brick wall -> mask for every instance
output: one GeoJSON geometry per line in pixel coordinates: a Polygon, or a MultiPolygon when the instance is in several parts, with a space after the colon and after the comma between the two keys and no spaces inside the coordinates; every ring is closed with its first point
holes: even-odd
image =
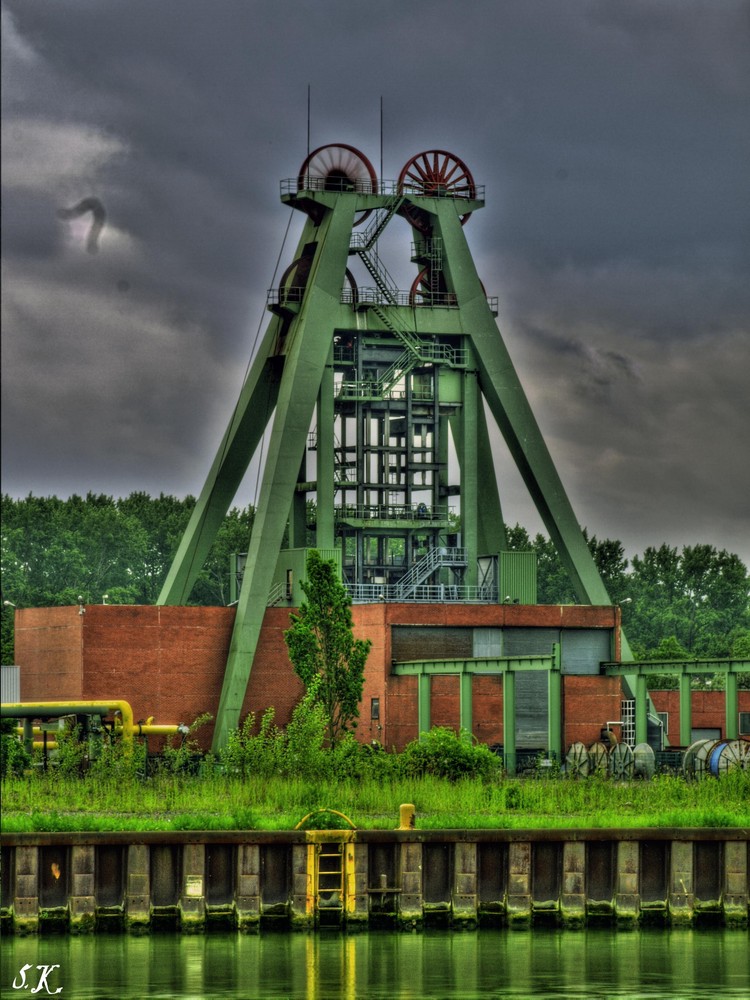
{"type": "MultiPolygon", "coordinates": [[[[216,716],[235,615],[234,608],[216,608],[89,605],[81,616],[77,607],[22,610],[16,617],[16,658],[21,667],[21,691],[23,700],[123,699],[131,703],[136,721],[153,716],[156,723],[189,723],[204,712],[216,716]]],[[[366,670],[358,738],[400,748],[417,737],[417,677],[396,677],[391,674],[391,624],[406,624],[469,627],[615,627],[618,608],[441,604],[417,605],[377,604],[352,607],[355,636],[373,641],[366,670]],[[374,723],[369,716],[372,697],[380,700],[380,721],[374,723]]],[[[242,713],[254,712],[258,720],[267,706],[275,706],[277,724],[286,725],[303,692],[290,664],[282,634],[289,626],[288,608],[267,608],[242,713]]],[[[619,717],[619,680],[566,677],[566,744],[576,739],[592,743],[603,720],[619,717]]],[[[483,742],[502,743],[502,680],[498,677],[476,676],[473,687],[473,732],[483,742]]],[[[458,677],[434,677],[432,695],[432,724],[458,728],[460,722],[458,677]]],[[[201,730],[201,742],[208,747],[214,727],[201,730]]]]}
{"type": "Polygon", "coordinates": [[[18,609],[15,613],[15,662],[20,665],[20,688],[22,701],[71,700],[83,695],[83,661],[82,638],[84,615],[80,615],[78,606],[37,609],[18,609]]]}
{"type": "Polygon", "coordinates": [[[620,678],[599,676],[577,676],[565,675],[563,679],[563,749],[566,750],[573,742],[581,742],[588,746],[600,739],[600,730],[606,722],[620,719],[621,713],[622,688],[620,678]]]}
{"type": "MultiPolygon", "coordinates": [[[[719,729],[722,739],[726,736],[725,700],[723,691],[709,691],[697,690],[691,692],[691,703],[692,729],[719,729]]],[[[666,736],[672,746],[680,746],[679,690],[651,690],[650,694],[656,711],[668,713],[666,736]]],[[[750,690],[738,690],[738,712],[750,712],[750,690]]]]}
{"type": "Polygon", "coordinates": [[[475,675],[473,679],[472,700],[473,733],[480,742],[490,745],[503,743],[503,687],[502,678],[498,676],[489,676],[475,675]]]}

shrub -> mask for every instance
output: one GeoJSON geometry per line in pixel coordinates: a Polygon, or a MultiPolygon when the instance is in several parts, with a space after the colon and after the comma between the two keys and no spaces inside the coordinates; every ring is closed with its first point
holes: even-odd
{"type": "Polygon", "coordinates": [[[173,774],[181,774],[198,775],[203,758],[203,752],[194,737],[195,732],[201,727],[211,721],[214,717],[209,713],[204,713],[196,718],[187,731],[182,733],[179,745],[175,746],[172,742],[177,737],[170,737],[162,752],[161,763],[161,768],[173,774]]]}
{"type": "Polygon", "coordinates": [[[330,752],[323,748],[327,737],[328,723],[325,708],[318,702],[315,688],[312,688],[302,699],[295,708],[286,730],[286,743],[284,759],[284,770],[287,775],[295,775],[308,780],[321,778],[329,776],[332,762],[330,752]]]}
{"type": "Polygon", "coordinates": [[[271,707],[264,712],[259,731],[255,734],[256,720],[254,713],[249,713],[239,728],[230,732],[226,746],[219,751],[219,760],[227,772],[243,777],[259,776],[267,777],[280,772],[283,766],[284,747],[283,735],[275,724],[275,709],[271,707]]]}
{"type": "Polygon", "coordinates": [[[458,733],[445,727],[434,727],[427,733],[422,734],[421,739],[408,744],[401,755],[400,762],[402,772],[408,776],[432,775],[455,781],[461,778],[470,777],[488,780],[498,775],[500,770],[500,760],[486,745],[475,743],[470,733],[463,729],[458,733]]]}
{"type": "Polygon", "coordinates": [[[20,776],[31,763],[31,757],[24,745],[16,736],[14,732],[16,722],[11,719],[1,719],[2,724],[0,730],[0,777],[20,776]]]}
{"type": "Polygon", "coordinates": [[[87,777],[113,783],[120,783],[134,780],[145,776],[147,763],[147,751],[145,743],[136,741],[129,747],[122,738],[112,739],[102,738],[96,747],[96,754],[90,763],[87,777]]]}

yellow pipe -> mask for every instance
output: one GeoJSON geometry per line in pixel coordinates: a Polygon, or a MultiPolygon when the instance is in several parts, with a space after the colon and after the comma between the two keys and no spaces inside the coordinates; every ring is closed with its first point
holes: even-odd
{"type": "MultiPolygon", "coordinates": [[[[182,724],[164,724],[134,723],[134,731],[136,735],[174,735],[185,732],[187,728],[182,724]]],[[[33,725],[32,731],[35,738],[42,736],[45,730],[41,726],[33,725]]],[[[115,719],[115,730],[119,733],[122,729],[122,725],[119,719],[115,719]]],[[[23,737],[23,727],[19,725],[16,729],[16,733],[19,737],[23,737]]],[[[58,731],[49,729],[47,731],[51,736],[58,731]]]]}
{"type": "Polygon", "coordinates": [[[120,712],[123,737],[132,744],[134,732],[133,713],[130,704],[123,700],[106,700],[85,701],[76,701],[42,702],[3,703],[1,711],[2,716],[8,718],[43,718],[60,717],[71,714],[104,714],[112,712],[120,712]]]}
{"type": "MultiPolygon", "coordinates": [[[[135,723],[134,728],[137,735],[174,735],[184,731],[185,727],[181,724],[163,724],[135,723]]],[[[120,726],[116,719],[116,729],[119,730],[120,726]]]]}
{"type": "MultiPolygon", "coordinates": [[[[123,700],[81,702],[73,701],[6,703],[2,705],[2,717],[33,719],[59,717],[77,714],[96,714],[119,713],[120,718],[114,717],[114,728],[122,734],[128,746],[132,746],[134,735],[174,735],[178,733],[187,734],[188,728],[183,724],[170,724],[156,725],[152,723],[153,716],[149,717],[146,723],[134,724],[132,708],[129,703],[123,700]]],[[[32,727],[32,732],[36,735],[41,735],[42,731],[40,727],[32,727]]]]}

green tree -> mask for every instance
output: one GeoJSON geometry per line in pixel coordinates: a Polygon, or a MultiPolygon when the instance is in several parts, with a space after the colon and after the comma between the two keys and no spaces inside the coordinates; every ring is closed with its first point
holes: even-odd
{"type": "Polygon", "coordinates": [[[649,657],[662,641],[673,637],[693,657],[725,657],[730,655],[737,638],[750,623],[748,604],[748,580],[746,568],[739,557],[724,550],[718,551],[711,545],[685,546],[681,553],[666,545],[646,549],[642,557],[634,556],[631,589],[634,602],[630,632],[637,654],[649,657]]]}
{"type": "Polygon", "coordinates": [[[191,496],[181,499],[163,493],[154,498],[143,492],[133,492],[128,497],[117,501],[117,508],[121,514],[135,518],[146,532],[147,543],[142,554],[142,561],[132,569],[138,586],[135,603],[150,604],[156,601],[169,568],[195,504],[195,499],[191,496]]]}
{"type": "Polygon", "coordinates": [[[335,563],[322,558],[316,549],[307,554],[306,579],[301,586],[308,600],[302,603],[298,612],[290,615],[292,625],[284,634],[291,662],[306,689],[324,709],[329,743],[333,745],[349,730],[356,727],[364,681],[364,669],[372,642],[354,638],[350,597],[337,575],[335,563]]]}

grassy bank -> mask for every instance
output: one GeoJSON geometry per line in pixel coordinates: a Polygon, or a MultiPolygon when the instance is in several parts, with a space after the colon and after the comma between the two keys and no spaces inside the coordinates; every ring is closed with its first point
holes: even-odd
{"type": "Polygon", "coordinates": [[[324,807],[344,812],[358,828],[391,829],[397,825],[399,803],[412,801],[416,808],[418,829],[457,828],[673,827],[750,827],[750,772],[735,771],[720,778],[688,783],[680,777],[658,776],[650,781],[615,782],[602,777],[579,781],[562,779],[497,779],[489,781],[469,777],[454,781],[429,775],[378,782],[347,779],[316,781],[288,777],[240,778],[219,774],[201,778],[160,773],[145,781],[123,776],[117,781],[38,774],[6,779],[2,784],[2,832],[227,829],[291,829],[309,812],[324,807]]]}

